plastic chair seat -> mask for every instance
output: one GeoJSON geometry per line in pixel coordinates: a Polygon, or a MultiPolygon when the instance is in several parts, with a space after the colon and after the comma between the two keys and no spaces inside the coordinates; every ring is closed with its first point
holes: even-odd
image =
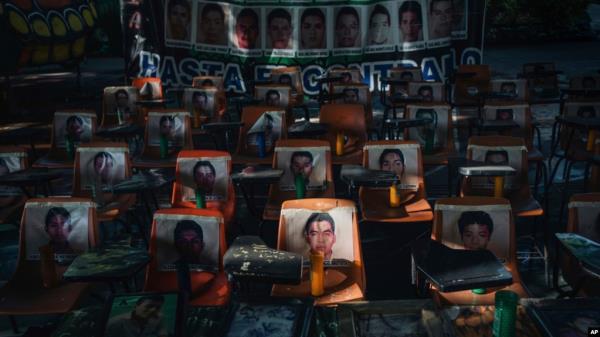
{"type": "Polygon", "coordinates": [[[362,160],[363,152],[362,154],[362,149],[358,149],[348,152],[344,152],[344,154],[340,156],[337,156],[333,151],[332,154],[332,162],[334,165],[361,164],[362,160]]]}
{"type": "Polygon", "coordinates": [[[423,222],[433,220],[433,213],[430,205],[426,199],[415,196],[418,200],[408,202],[408,203],[397,208],[393,208],[389,207],[389,189],[371,189],[361,188],[359,192],[359,197],[362,216],[364,221],[368,221],[400,223],[423,222]]]}
{"type": "Polygon", "coordinates": [[[110,201],[107,205],[98,209],[98,218],[100,222],[113,220],[121,215],[126,213],[129,209],[135,205],[136,201],[136,194],[124,194],[123,195],[119,195],[114,199],[110,201]]]}
{"type": "Polygon", "coordinates": [[[36,284],[32,284],[33,282],[10,282],[0,290],[0,314],[5,315],[29,315],[58,314],[67,312],[75,308],[83,294],[84,294],[90,285],[86,283],[63,283],[56,287],[47,289],[40,283],[36,284]]]}

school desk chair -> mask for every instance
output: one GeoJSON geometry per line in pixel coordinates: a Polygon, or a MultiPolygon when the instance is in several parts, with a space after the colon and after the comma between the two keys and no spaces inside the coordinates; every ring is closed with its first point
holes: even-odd
{"type": "Polygon", "coordinates": [[[9,316],[14,332],[18,331],[16,316],[61,314],[74,310],[91,284],[85,283],[66,282],[62,281],[62,274],[66,271],[68,264],[54,262],[54,256],[48,256],[49,260],[40,261],[40,248],[48,246],[46,237],[40,243],[37,239],[38,235],[44,231],[43,222],[47,212],[54,207],[61,207],[68,210],[79,209],[86,219],[79,222],[77,226],[87,226],[81,230],[87,235],[82,238],[81,247],[83,251],[76,253],[82,253],[97,246],[98,240],[98,231],[95,204],[89,199],[56,197],[52,198],[31,199],[26,203],[23,213],[20,229],[19,250],[15,272],[10,279],[0,290],[0,314],[9,316]]]}
{"type": "Polygon", "coordinates": [[[362,165],[367,169],[380,170],[385,169],[383,162],[386,156],[401,160],[403,167],[399,183],[395,185],[395,191],[391,191],[392,187],[375,188],[367,187],[359,187],[359,202],[363,221],[369,221],[391,223],[404,223],[425,222],[433,220],[432,209],[426,198],[426,191],[423,174],[423,165],[420,145],[415,141],[382,140],[367,142],[364,148],[362,165]],[[397,199],[393,202],[391,193],[395,194],[397,199]]]}
{"type": "MultiPolygon", "coordinates": [[[[344,226],[338,223],[335,229],[336,237],[344,236],[351,244],[351,250],[350,255],[354,257],[347,260],[349,265],[325,267],[324,278],[324,294],[315,298],[315,304],[321,306],[333,305],[338,303],[361,299],[365,298],[366,278],[358,225],[358,219],[354,202],[347,200],[318,198],[312,199],[290,200],[283,203],[279,223],[277,250],[290,251],[291,244],[287,232],[302,233],[303,224],[297,222],[302,228],[291,228],[291,220],[301,212],[309,213],[318,212],[322,213],[343,212],[351,213],[351,223],[344,226]],[[345,234],[340,232],[345,229],[345,234]]],[[[306,267],[303,271],[303,279],[299,285],[273,285],[271,295],[275,297],[307,297],[311,295],[311,284],[309,276],[310,270],[306,267]]],[[[300,236],[300,240],[305,241],[304,237],[300,236]]],[[[337,245],[344,240],[336,241],[337,245]]]]}
{"type": "Polygon", "coordinates": [[[175,170],[175,175],[176,179],[173,186],[171,202],[172,207],[181,208],[199,208],[203,207],[207,209],[220,211],[223,215],[225,224],[228,226],[232,223],[235,215],[235,201],[236,203],[235,190],[231,179],[232,163],[231,156],[228,152],[209,150],[186,150],[180,152],[177,158],[177,164],[175,170]],[[194,166],[201,161],[206,161],[210,163],[215,170],[217,180],[222,179],[226,181],[226,188],[222,191],[224,195],[220,195],[214,198],[204,195],[198,195],[195,193],[197,188],[194,181],[194,166]],[[197,198],[204,198],[204,205],[199,204],[197,198]],[[223,166],[219,172],[218,168],[220,162],[223,166]]]}
{"type": "Polygon", "coordinates": [[[512,209],[509,201],[503,198],[485,197],[479,197],[448,198],[438,200],[435,207],[433,224],[432,239],[437,241],[451,248],[466,249],[488,249],[500,260],[512,275],[513,281],[511,285],[507,286],[474,290],[468,290],[452,292],[441,292],[433,286],[431,290],[434,301],[440,305],[494,305],[496,290],[510,290],[516,292],[521,299],[529,297],[528,292],[521,280],[516,254],[516,248],[515,229],[512,209]],[[474,221],[485,222],[488,228],[485,237],[481,241],[469,240],[469,220],[474,221]]]}
{"type": "Polygon", "coordinates": [[[332,158],[330,146],[328,142],[320,140],[296,139],[287,139],[277,141],[273,161],[272,168],[284,170],[284,174],[279,184],[270,184],[266,205],[263,212],[263,220],[270,220],[275,221],[279,220],[282,202],[289,200],[296,199],[303,194],[303,198],[335,198],[335,192],[334,179],[332,171],[332,158]],[[325,177],[323,182],[317,182],[320,186],[300,186],[298,191],[291,169],[290,162],[293,153],[298,151],[309,152],[315,161],[319,158],[320,163],[313,162],[313,170],[312,175],[325,177]],[[285,178],[291,176],[292,189],[285,186],[285,178]]]}
{"type": "Polygon", "coordinates": [[[96,139],[95,135],[96,131],[97,119],[95,112],[91,110],[85,110],[68,110],[58,111],[54,113],[50,150],[46,155],[38,159],[32,166],[37,167],[54,168],[69,169],[73,167],[74,158],[76,149],[80,144],[93,141],[96,139]]]}
{"type": "Polygon", "coordinates": [[[362,149],[367,140],[367,127],[364,106],[360,104],[327,104],[321,106],[320,113],[320,123],[328,124],[328,130],[324,137],[329,143],[333,152],[332,157],[332,161],[334,165],[352,164],[360,164],[362,159],[362,149]]]}
{"type": "Polygon", "coordinates": [[[383,119],[386,120],[389,116],[389,111],[393,112],[392,118],[398,118],[397,110],[401,110],[402,114],[400,117],[405,117],[405,113],[406,105],[412,103],[417,102],[422,100],[418,96],[409,94],[409,87],[411,82],[423,82],[422,72],[419,67],[396,67],[388,70],[388,76],[380,78],[380,101],[385,107],[383,119]]]}
{"type": "Polygon", "coordinates": [[[144,291],[155,292],[164,292],[190,290],[189,304],[193,306],[222,306],[228,304],[231,290],[227,277],[223,269],[223,256],[227,249],[225,234],[225,226],[222,213],[214,209],[171,208],[159,210],[155,212],[152,225],[149,252],[152,258],[146,269],[144,291]],[[161,230],[160,226],[165,226],[166,222],[160,220],[174,221],[190,220],[203,223],[207,223],[217,226],[217,230],[208,231],[203,225],[203,234],[204,250],[208,250],[211,245],[218,245],[218,262],[216,270],[189,270],[189,289],[181,289],[181,285],[186,283],[182,280],[178,280],[178,269],[163,268],[159,262],[162,257],[176,254],[175,247],[170,245],[173,241],[174,233],[161,230]]]}

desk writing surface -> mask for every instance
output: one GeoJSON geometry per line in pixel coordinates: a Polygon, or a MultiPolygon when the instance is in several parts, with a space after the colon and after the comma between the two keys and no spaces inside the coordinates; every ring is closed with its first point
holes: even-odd
{"type": "Polygon", "coordinates": [[[587,335],[587,328],[592,326],[596,327],[600,326],[600,299],[596,298],[579,298],[559,299],[543,298],[541,299],[527,299],[521,301],[525,306],[529,315],[543,336],[548,337],[575,337],[587,335]]]}
{"type": "Polygon", "coordinates": [[[600,243],[594,241],[574,233],[555,233],[556,236],[559,241],[575,258],[581,262],[583,266],[600,275],[600,243]]]}
{"type": "Polygon", "coordinates": [[[417,268],[425,274],[442,292],[446,292],[507,285],[512,283],[512,275],[505,268],[492,252],[485,250],[473,250],[451,249],[440,243],[427,238],[418,241],[412,245],[412,250],[417,268]]]}

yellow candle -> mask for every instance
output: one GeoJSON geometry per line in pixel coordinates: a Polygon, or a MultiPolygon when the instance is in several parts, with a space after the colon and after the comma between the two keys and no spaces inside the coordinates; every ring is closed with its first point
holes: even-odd
{"type": "Polygon", "coordinates": [[[311,265],[310,275],[311,289],[311,296],[319,296],[323,295],[324,291],[324,253],[319,251],[311,251],[311,257],[310,255],[311,265]]]}
{"type": "Polygon", "coordinates": [[[595,144],[596,140],[596,134],[595,130],[589,130],[588,135],[588,137],[586,149],[588,151],[593,151],[594,149],[595,144]]]}
{"type": "Polygon", "coordinates": [[[504,179],[504,177],[500,176],[496,176],[498,177],[494,177],[494,197],[503,197],[504,179]]]}
{"type": "Polygon", "coordinates": [[[397,192],[397,188],[395,184],[393,184],[390,188],[390,193],[389,197],[390,201],[390,207],[399,207],[400,205],[400,199],[397,192]]]}
{"type": "Polygon", "coordinates": [[[344,136],[343,132],[338,132],[336,138],[336,155],[338,156],[342,156],[344,152],[344,136]]]}

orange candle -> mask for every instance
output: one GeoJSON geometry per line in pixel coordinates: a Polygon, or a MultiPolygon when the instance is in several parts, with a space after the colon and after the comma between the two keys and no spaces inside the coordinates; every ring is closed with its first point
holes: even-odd
{"type": "Polygon", "coordinates": [[[503,197],[504,179],[504,177],[500,176],[496,176],[498,177],[494,177],[494,197],[499,197],[499,198],[503,197]]]}
{"type": "Polygon", "coordinates": [[[397,188],[395,184],[393,184],[390,188],[390,193],[389,197],[390,203],[390,207],[399,207],[400,205],[400,197],[399,199],[397,188]]]}
{"type": "Polygon", "coordinates": [[[338,156],[342,156],[344,152],[344,136],[343,132],[338,132],[336,138],[336,155],[338,156]]]}
{"type": "Polygon", "coordinates": [[[311,265],[310,275],[311,289],[311,295],[316,297],[323,295],[324,291],[324,253],[319,251],[311,251],[311,257],[310,255],[311,265]]]}

